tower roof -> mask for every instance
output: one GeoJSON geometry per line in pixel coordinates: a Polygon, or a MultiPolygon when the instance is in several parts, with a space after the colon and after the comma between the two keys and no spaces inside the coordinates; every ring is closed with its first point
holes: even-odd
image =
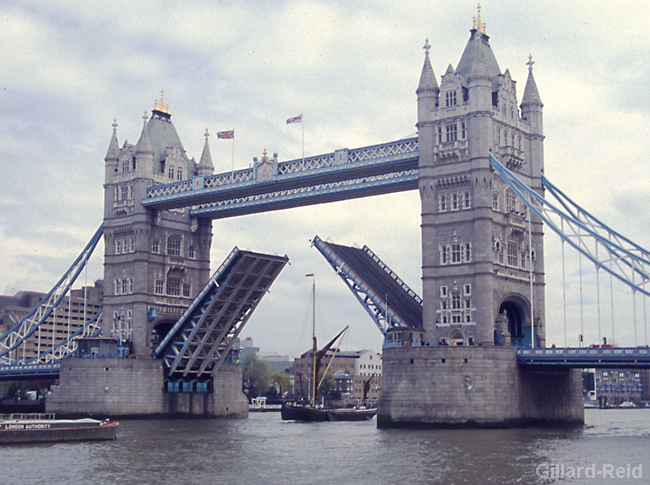
{"type": "Polygon", "coordinates": [[[522,106],[527,105],[535,105],[543,106],[536,84],[533,74],[533,70],[532,67],[534,63],[532,60],[532,56],[529,56],[528,66],[529,68],[529,72],[524,92],[522,99],[522,106]]]}
{"type": "Polygon", "coordinates": [[[439,92],[439,89],[432,66],[430,61],[429,54],[430,46],[427,38],[424,46],[425,54],[425,59],[419,83],[418,87],[416,91],[417,94],[422,94],[426,92],[439,92]]]}
{"type": "Polygon", "coordinates": [[[187,173],[189,177],[196,175],[196,169],[195,165],[187,156],[184,147],[176,130],[171,120],[171,116],[168,105],[164,103],[163,96],[163,91],[161,91],[161,99],[156,101],[152,115],[146,126],[154,156],[153,157],[153,168],[154,172],[162,172],[164,162],[167,156],[167,148],[173,148],[177,146],[182,153],[187,165],[187,173]]]}
{"type": "Polygon", "coordinates": [[[113,129],[112,135],[107,152],[106,157],[105,155],[105,160],[115,160],[119,159],[119,151],[120,151],[116,133],[117,123],[115,118],[112,125],[113,129]]]}
{"type": "Polygon", "coordinates": [[[478,18],[474,19],[473,26],[470,32],[470,37],[456,69],[457,72],[463,75],[465,87],[467,87],[467,82],[472,72],[472,68],[477,51],[481,52],[492,83],[492,92],[497,91],[498,85],[498,77],[501,73],[499,66],[489,43],[489,37],[486,33],[485,25],[480,18],[480,5],[478,18]]]}
{"type": "Polygon", "coordinates": [[[206,127],[205,138],[205,142],[202,154],[197,168],[200,174],[205,174],[202,172],[209,172],[210,175],[214,171],[214,167],[212,161],[208,141],[209,135],[208,130],[206,127]]]}
{"type": "Polygon", "coordinates": [[[152,147],[149,134],[147,128],[147,115],[145,110],[143,118],[143,128],[139,139],[136,145],[135,150],[136,156],[139,154],[148,154],[150,155],[154,153],[152,147]]]}

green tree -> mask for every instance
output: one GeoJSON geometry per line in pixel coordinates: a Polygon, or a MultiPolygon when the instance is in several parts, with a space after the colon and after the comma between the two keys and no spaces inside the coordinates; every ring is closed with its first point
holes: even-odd
{"type": "Polygon", "coordinates": [[[289,391],[290,387],[290,376],[286,372],[280,371],[274,371],[269,374],[270,384],[275,387],[281,397],[284,392],[289,391]]]}
{"type": "Polygon", "coordinates": [[[248,395],[251,398],[257,397],[265,392],[269,386],[269,371],[267,362],[257,357],[257,356],[254,352],[250,352],[245,355],[242,364],[243,389],[248,395]]]}

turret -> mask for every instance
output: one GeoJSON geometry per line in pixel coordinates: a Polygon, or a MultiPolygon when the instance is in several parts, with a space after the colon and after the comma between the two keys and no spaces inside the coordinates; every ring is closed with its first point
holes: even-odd
{"type": "Polygon", "coordinates": [[[430,114],[439,105],[439,94],[440,92],[430,60],[429,55],[430,46],[427,39],[424,46],[425,54],[425,59],[418,87],[416,91],[418,99],[418,123],[430,119],[430,114]]]}
{"type": "Polygon", "coordinates": [[[112,125],[113,127],[113,132],[105,158],[105,183],[108,184],[113,182],[115,174],[117,171],[119,156],[120,151],[116,133],[117,124],[115,118],[112,125]]]}
{"type": "Polygon", "coordinates": [[[209,135],[208,130],[206,127],[205,138],[205,142],[202,154],[199,163],[197,167],[198,171],[198,175],[204,176],[208,176],[214,174],[214,168],[211,157],[208,141],[209,135]]]}
{"type": "Polygon", "coordinates": [[[522,100],[521,106],[522,118],[528,122],[532,134],[543,135],[543,116],[542,112],[543,104],[540,97],[533,74],[532,66],[533,66],[532,56],[529,56],[528,66],[529,68],[529,73],[522,100]]]}
{"type": "Polygon", "coordinates": [[[147,129],[147,118],[148,120],[146,110],[143,117],[143,129],[140,138],[135,147],[136,169],[136,178],[142,178],[153,179],[153,161],[154,153],[147,129]]]}

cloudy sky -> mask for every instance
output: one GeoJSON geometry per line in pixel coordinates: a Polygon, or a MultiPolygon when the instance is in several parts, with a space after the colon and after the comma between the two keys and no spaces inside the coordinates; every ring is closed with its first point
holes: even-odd
{"type": "MultiPolygon", "coordinates": [[[[476,11],[476,1],[201,1],[4,1],[0,10],[0,198],[0,293],[11,295],[22,289],[49,291],[102,222],[104,161],[115,117],[119,143],[138,141],[144,110],[150,111],[163,88],[173,122],[190,157],[200,158],[205,131],[236,130],[234,168],[245,168],[265,150],[278,153],[281,161],[301,156],[301,126],[284,124],[288,117],[304,114],[305,154],[312,155],[389,141],[415,134],[416,89],[422,65],[425,38],[432,44],[431,60],[438,79],[450,63],[455,67],[466,44],[476,11]]],[[[546,175],[585,207],[645,247],[649,247],[647,199],[650,186],[650,66],[647,54],[647,4],[643,1],[585,3],[548,0],[543,2],[482,1],[482,16],[501,70],[509,69],[518,86],[520,100],[526,80],[528,55],[533,55],[536,80],[544,105],[546,175]]],[[[309,241],[315,234],[342,244],[366,244],[420,294],[419,198],[416,191],[214,222],[212,256],[214,269],[233,247],[288,255],[291,260],[243,332],[266,352],[298,353],[309,347],[311,281],[303,275],[315,272],[318,286],[318,327],[323,340],[335,334],[345,324],[352,326],[345,347],[380,349],[382,338],[378,329],[309,241]]],[[[546,240],[548,339],[564,344],[560,245],[551,233],[546,240]]],[[[634,345],[630,293],[623,293],[614,310],[625,321],[616,325],[618,344],[634,345]]],[[[231,170],[232,143],[211,138],[210,147],[217,172],[231,170]]],[[[573,303],[567,309],[569,344],[577,342],[579,309],[573,303]]],[[[102,253],[96,256],[86,276],[89,282],[102,277],[102,253]]],[[[584,296],[590,328],[594,328],[595,294],[584,296]]],[[[569,303],[576,302],[576,280],[569,265],[569,303]]],[[[601,310],[603,329],[611,328],[610,303],[601,310]]],[[[643,317],[639,309],[638,343],[643,343],[643,317]]],[[[585,340],[596,342],[597,334],[592,330],[585,340]]],[[[585,279],[585,293],[594,285],[585,279]]]]}

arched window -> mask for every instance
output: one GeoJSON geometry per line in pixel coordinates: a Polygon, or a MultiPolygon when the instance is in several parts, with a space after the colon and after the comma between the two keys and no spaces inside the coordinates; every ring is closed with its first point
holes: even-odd
{"type": "Polygon", "coordinates": [[[181,237],[175,234],[169,236],[167,242],[167,255],[172,256],[181,256],[181,237]]]}

